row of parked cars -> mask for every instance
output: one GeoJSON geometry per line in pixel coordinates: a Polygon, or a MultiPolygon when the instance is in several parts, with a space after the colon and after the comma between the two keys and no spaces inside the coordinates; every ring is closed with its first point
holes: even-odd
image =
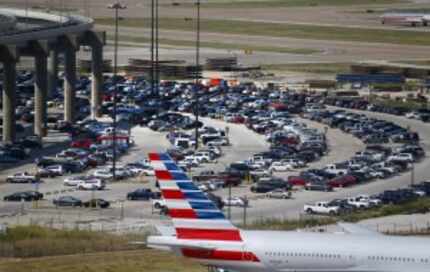
{"type": "MultiPolygon", "coordinates": [[[[430,196],[430,182],[424,180],[423,182],[413,185],[407,188],[402,188],[394,190],[386,190],[382,193],[370,196],[366,195],[360,195],[343,199],[334,199],[330,201],[322,201],[311,204],[305,204],[303,209],[305,213],[312,214],[337,215],[353,212],[359,210],[367,209],[377,207],[381,205],[393,204],[396,205],[422,197],[426,197],[430,196]]],[[[424,213],[429,211],[423,210],[424,213]]]]}
{"type": "MultiPolygon", "coordinates": [[[[16,78],[16,95],[15,116],[17,121],[16,126],[16,132],[19,134],[24,132],[29,123],[34,122],[34,108],[35,104],[34,95],[34,85],[35,80],[34,73],[29,71],[18,71],[16,78]]],[[[43,146],[40,138],[33,135],[18,138],[14,143],[3,144],[0,148],[0,164],[12,164],[28,158],[43,146]]],[[[49,114],[47,121],[47,129],[67,132],[76,128],[73,125],[61,120],[61,116],[57,114],[49,114]]],[[[89,99],[82,96],[77,96],[75,102],[76,115],[77,120],[81,120],[88,116],[90,109],[89,99]]],[[[64,100],[64,96],[62,90],[62,78],[60,77],[58,84],[51,93],[47,103],[49,107],[54,106],[61,106],[64,100]]],[[[89,78],[85,76],[81,76],[78,80],[76,86],[78,93],[84,90],[90,90],[91,86],[91,82],[89,78]]],[[[3,124],[3,120],[0,116],[0,128],[3,124]]]]}
{"type": "Polygon", "coordinates": [[[355,99],[336,97],[330,97],[328,98],[324,98],[324,102],[327,104],[340,107],[352,109],[366,110],[369,111],[385,113],[395,115],[405,116],[407,118],[419,120],[423,122],[430,122],[430,110],[424,107],[420,109],[409,110],[409,109],[394,106],[372,103],[367,100],[360,98],[353,98],[355,99]]]}
{"type": "Polygon", "coordinates": [[[30,135],[16,141],[16,142],[12,144],[0,143],[0,164],[13,164],[17,163],[21,160],[28,159],[30,156],[32,151],[41,149],[43,145],[41,140],[39,136],[34,135],[30,135]]]}
{"type": "Polygon", "coordinates": [[[223,155],[222,147],[228,145],[229,141],[225,131],[223,130],[208,126],[201,126],[198,130],[198,137],[196,141],[195,131],[189,132],[181,130],[171,130],[166,136],[173,148],[167,151],[178,163],[179,167],[182,167],[185,172],[207,163],[216,163],[218,158],[223,155]],[[198,151],[195,148],[197,140],[200,143],[198,151]]]}

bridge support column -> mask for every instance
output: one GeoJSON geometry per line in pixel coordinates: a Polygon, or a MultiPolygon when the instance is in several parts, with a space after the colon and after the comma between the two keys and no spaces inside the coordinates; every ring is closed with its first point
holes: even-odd
{"type": "Polygon", "coordinates": [[[69,47],[64,50],[64,68],[65,72],[64,85],[64,120],[73,124],[75,116],[75,95],[76,73],[76,53],[74,48],[69,47]]]}
{"type": "Polygon", "coordinates": [[[35,107],[34,128],[34,133],[40,137],[46,136],[47,130],[47,96],[48,88],[47,65],[47,56],[43,54],[36,54],[35,57],[35,107]]]}
{"type": "Polygon", "coordinates": [[[102,71],[103,67],[103,44],[97,41],[92,44],[92,77],[91,100],[91,118],[94,119],[101,116],[101,110],[100,112],[101,104],[101,93],[103,85],[103,75],[102,71]]]}
{"type": "Polygon", "coordinates": [[[58,50],[56,49],[51,49],[49,53],[48,77],[48,91],[47,96],[48,98],[52,97],[52,96],[56,89],[58,85],[58,50]]]}
{"type": "Polygon", "coordinates": [[[3,95],[2,99],[3,103],[3,129],[2,134],[3,142],[8,143],[14,142],[16,137],[16,121],[15,117],[16,97],[16,62],[11,60],[3,62],[4,72],[3,91],[3,95]]]}

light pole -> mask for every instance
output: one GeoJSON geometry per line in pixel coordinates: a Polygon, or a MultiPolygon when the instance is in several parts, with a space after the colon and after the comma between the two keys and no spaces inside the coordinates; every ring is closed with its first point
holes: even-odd
{"type": "Polygon", "coordinates": [[[231,189],[232,185],[230,181],[229,183],[228,188],[228,215],[227,217],[230,221],[231,219],[231,205],[232,191],[232,187],[231,189]]]}
{"type": "Polygon", "coordinates": [[[112,136],[113,140],[112,144],[113,160],[112,169],[113,173],[113,180],[116,180],[116,142],[117,114],[117,77],[118,55],[118,37],[119,15],[119,11],[128,8],[119,2],[116,2],[108,6],[109,9],[113,9],[115,14],[115,25],[114,48],[114,54],[113,77],[114,88],[113,95],[113,130],[112,136]]]}
{"type": "Polygon", "coordinates": [[[155,34],[155,0],[151,0],[151,44],[150,48],[151,58],[151,66],[150,77],[151,91],[151,95],[154,95],[154,82],[155,76],[154,69],[155,71],[154,62],[154,54],[155,34]]]}
{"type": "Polygon", "coordinates": [[[196,61],[195,80],[194,101],[195,105],[194,108],[196,125],[195,123],[195,142],[196,140],[195,149],[197,150],[199,145],[198,142],[198,138],[199,134],[198,130],[199,114],[199,87],[200,67],[199,69],[200,63],[200,0],[197,0],[196,4],[197,8],[197,12],[196,33],[196,58],[195,63],[196,61]]]}
{"type": "Polygon", "coordinates": [[[155,0],[155,83],[156,95],[158,98],[159,94],[160,74],[159,67],[159,1],[155,0]]]}

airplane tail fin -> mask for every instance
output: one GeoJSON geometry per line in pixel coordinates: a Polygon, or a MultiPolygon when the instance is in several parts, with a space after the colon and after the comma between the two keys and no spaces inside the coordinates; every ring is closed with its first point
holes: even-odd
{"type": "Polygon", "coordinates": [[[168,210],[168,214],[172,219],[176,234],[176,239],[240,242],[242,241],[240,230],[232,224],[216,206],[187,176],[176,164],[167,153],[149,153],[149,159],[154,169],[156,177],[158,181],[163,198],[165,199],[168,210]]]}

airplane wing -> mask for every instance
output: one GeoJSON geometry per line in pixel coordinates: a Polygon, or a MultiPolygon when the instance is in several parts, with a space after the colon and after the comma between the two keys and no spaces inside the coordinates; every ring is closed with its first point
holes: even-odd
{"type": "Polygon", "coordinates": [[[351,234],[364,235],[383,235],[382,233],[375,231],[363,226],[356,224],[342,222],[337,224],[346,232],[351,234]]]}

